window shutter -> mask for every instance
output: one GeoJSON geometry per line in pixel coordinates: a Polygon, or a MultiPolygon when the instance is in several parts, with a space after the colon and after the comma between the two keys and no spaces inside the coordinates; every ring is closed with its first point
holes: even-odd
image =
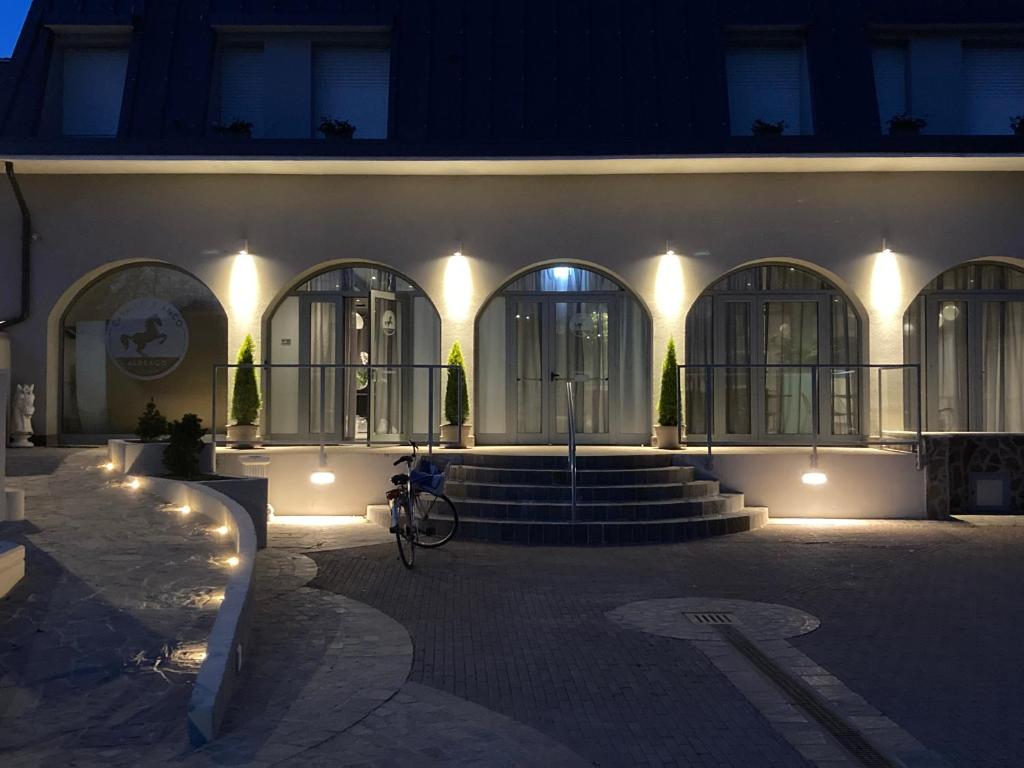
{"type": "Polygon", "coordinates": [[[802,73],[802,48],[796,46],[736,47],[727,52],[727,70],[731,131],[733,135],[751,135],[753,122],[759,119],[769,122],[786,121],[786,134],[802,134],[809,128],[802,122],[804,85],[802,73]]]}
{"type": "Polygon", "coordinates": [[[78,49],[66,49],[63,54],[62,130],[66,136],[116,136],[119,128],[128,58],[128,51],[123,49],[82,48],[78,49]]]}
{"type": "Polygon", "coordinates": [[[1024,48],[997,48],[965,47],[963,53],[966,129],[969,134],[1011,134],[1010,118],[1024,114],[1024,48]]]}
{"type": "Polygon", "coordinates": [[[888,123],[892,117],[907,113],[910,109],[907,85],[907,51],[905,46],[876,46],[872,51],[872,56],[879,113],[880,125],[883,132],[888,132],[888,123]]]}
{"type": "Polygon", "coordinates": [[[386,49],[320,47],[314,53],[314,132],[323,118],[346,120],[355,125],[355,139],[381,139],[387,137],[390,72],[390,51],[386,49]]]}
{"type": "Polygon", "coordinates": [[[238,120],[253,123],[253,136],[261,136],[263,129],[263,63],[262,48],[232,48],[223,50],[221,60],[221,99],[220,122],[226,125],[238,120]]]}

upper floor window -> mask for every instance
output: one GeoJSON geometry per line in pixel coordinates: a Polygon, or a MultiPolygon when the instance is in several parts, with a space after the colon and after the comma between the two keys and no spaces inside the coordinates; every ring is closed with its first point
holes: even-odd
{"type": "Polygon", "coordinates": [[[262,47],[232,47],[224,49],[221,54],[220,107],[220,125],[225,126],[247,123],[251,125],[251,136],[263,136],[264,116],[264,90],[263,51],[262,47]]]}
{"type": "Polygon", "coordinates": [[[1010,123],[1015,117],[1024,116],[1024,47],[988,47],[965,45],[963,49],[963,76],[965,119],[965,133],[989,135],[1014,133],[1010,123]]]}
{"type": "Polygon", "coordinates": [[[872,50],[872,58],[881,131],[888,132],[892,120],[898,116],[912,115],[911,93],[909,83],[909,67],[907,46],[902,44],[875,45],[872,50]]]}
{"type": "Polygon", "coordinates": [[[732,45],[727,52],[727,73],[731,132],[734,136],[768,133],[813,134],[810,91],[805,50],[802,43],[732,45]]]}
{"type": "Polygon", "coordinates": [[[128,50],[124,48],[83,47],[62,49],[63,65],[61,71],[61,129],[65,136],[80,136],[112,137],[117,135],[120,122],[128,60],[128,50]]]}
{"type": "Polygon", "coordinates": [[[382,139],[387,137],[390,70],[390,53],[388,49],[332,46],[316,46],[313,57],[313,127],[315,136],[321,135],[318,130],[323,120],[349,123],[355,129],[353,139],[382,139]]]}

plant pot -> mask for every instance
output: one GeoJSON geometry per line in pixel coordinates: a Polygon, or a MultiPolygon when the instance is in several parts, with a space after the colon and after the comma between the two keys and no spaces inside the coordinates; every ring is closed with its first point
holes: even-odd
{"type": "Polygon", "coordinates": [[[675,450],[680,448],[679,436],[677,426],[667,426],[657,425],[654,427],[656,436],[658,448],[663,449],[675,450]]]}
{"type": "Polygon", "coordinates": [[[239,449],[250,448],[256,447],[259,442],[259,429],[258,425],[234,424],[236,425],[227,425],[227,442],[231,447],[239,449]]]}
{"type": "Polygon", "coordinates": [[[444,446],[452,448],[465,448],[471,431],[471,426],[467,423],[462,425],[461,432],[461,440],[459,425],[455,424],[444,424],[440,425],[440,441],[444,446]]]}

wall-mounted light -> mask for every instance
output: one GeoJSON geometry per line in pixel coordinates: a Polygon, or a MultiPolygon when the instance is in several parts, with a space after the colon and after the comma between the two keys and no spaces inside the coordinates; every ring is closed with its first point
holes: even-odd
{"type": "Polygon", "coordinates": [[[461,251],[457,251],[448,258],[444,276],[444,291],[447,319],[456,322],[465,320],[468,316],[472,301],[473,287],[472,275],[468,259],[463,255],[461,251]]]}
{"type": "Polygon", "coordinates": [[[895,254],[883,240],[883,249],[876,254],[872,272],[870,294],[872,308],[881,315],[890,316],[899,312],[902,307],[903,293],[901,275],[895,254]]]}
{"type": "Polygon", "coordinates": [[[321,445],[319,454],[318,467],[310,476],[310,482],[315,485],[323,486],[333,484],[336,479],[335,473],[328,468],[325,447],[321,445]]]}
{"type": "Polygon", "coordinates": [[[236,325],[246,329],[250,329],[254,320],[258,297],[258,276],[254,258],[248,251],[248,243],[235,256],[231,271],[229,287],[229,299],[232,318],[236,325]]]}
{"type": "Polygon", "coordinates": [[[671,248],[660,257],[655,280],[655,302],[659,312],[665,319],[670,320],[678,319],[682,315],[684,282],[681,260],[671,248]]]}

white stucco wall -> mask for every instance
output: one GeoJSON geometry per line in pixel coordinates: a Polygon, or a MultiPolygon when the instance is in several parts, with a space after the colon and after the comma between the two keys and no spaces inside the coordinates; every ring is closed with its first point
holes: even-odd
{"type": "MultiPolygon", "coordinates": [[[[1024,176],[1016,173],[804,173],[486,177],[186,175],[22,175],[21,180],[39,238],[34,244],[32,316],[12,331],[15,380],[40,384],[38,428],[56,434],[57,328],[60,315],[78,288],[113,263],[139,259],[165,260],[185,268],[209,285],[228,311],[231,355],[249,331],[259,338],[263,316],[278,297],[302,275],[339,260],[375,261],[406,275],[424,289],[441,313],[443,351],[456,340],[462,344],[472,375],[474,318],[488,297],[519,270],[552,260],[575,260],[599,266],[617,276],[646,302],[654,320],[654,383],[668,336],[682,340],[685,312],[703,289],[724,273],[751,260],[786,258],[817,266],[839,283],[866,312],[871,362],[902,362],[902,312],[919,289],[940,271],[969,259],[1024,256],[1024,220],[1019,209],[1024,176]],[[247,239],[257,269],[250,317],[242,317],[232,305],[231,274],[235,256],[247,239]],[[683,283],[680,302],[656,300],[659,262],[667,246],[679,254],[683,283]],[[898,285],[887,279],[884,301],[872,294],[872,273],[884,237],[896,255],[898,285]],[[445,284],[450,255],[461,248],[468,261],[470,285],[445,284]]],[[[7,215],[0,220],[0,247],[6,259],[18,245],[18,227],[7,215]]]]}

